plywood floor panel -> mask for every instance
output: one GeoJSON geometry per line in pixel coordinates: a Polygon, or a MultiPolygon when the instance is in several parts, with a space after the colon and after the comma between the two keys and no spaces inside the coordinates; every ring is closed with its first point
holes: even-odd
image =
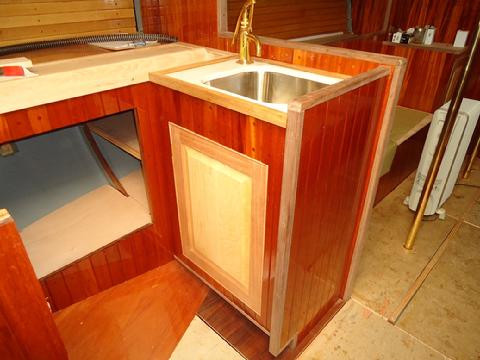
{"type": "Polygon", "coordinates": [[[423,344],[412,336],[404,332],[386,321],[382,317],[363,306],[354,300],[350,300],[312,343],[297,359],[302,360],[315,360],[319,359],[340,360],[362,360],[381,359],[400,360],[423,359],[446,359],[443,355],[423,344]]]}
{"type": "Polygon", "coordinates": [[[417,338],[451,358],[456,359],[480,359],[480,353],[480,246],[480,228],[464,223],[459,230],[449,242],[445,251],[440,259],[398,321],[397,325],[417,338]]]}
{"type": "Polygon", "coordinates": [[[144,181],[141,171],[136,171],[126,176],[126,185],[127,191],[132,191],[131,196],[125,197],[109,185],[102,186],[80,197],[31,224],[20,233],[38,278],[43,277],[136,230],[150,223],[151,219],[146,202],[144,181]]]}

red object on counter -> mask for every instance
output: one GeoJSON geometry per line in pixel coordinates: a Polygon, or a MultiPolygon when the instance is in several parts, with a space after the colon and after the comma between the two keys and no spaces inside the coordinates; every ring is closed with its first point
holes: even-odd
{"type": "Polygon", "coordinates": [[[2,66],[4,67],[0,67],[0,76],[24,76],[24,69],[20,66],[2,66]]]}

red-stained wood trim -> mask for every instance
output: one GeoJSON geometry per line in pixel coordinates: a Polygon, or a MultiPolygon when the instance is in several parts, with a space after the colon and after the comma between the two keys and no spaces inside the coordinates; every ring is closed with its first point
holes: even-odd
{"type": "Polygon", "coordinates": [[[273,354],[279,354],[291,340],[295,339],[313,319],[323,317],[335,302],[343,297],[343,285],[348,275],[350,256],[358,234],[357,228],[362,218],[369,175],[381,128],[387,96],[385,89],[388,79],[383,77],[307,110],[302,114],[302,103],[291,106],[287,128],[280,236],[277,251],[276,281],[275,285],[270,350],[273,354]]]}
{"type": "Polygon", "coordinates": [[[54,322],[43,293],[13,220],[5,210],[0,210],[0,271],[1,275],[0,280],[0,329],[4,329],[0,335],[0,354],[14,356],[19,359],[67,359],[67,353],[54,322]]]}

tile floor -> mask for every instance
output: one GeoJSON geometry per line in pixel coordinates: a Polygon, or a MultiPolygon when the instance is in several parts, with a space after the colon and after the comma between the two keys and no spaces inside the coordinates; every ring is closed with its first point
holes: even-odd
{"type": "MultiPolygon", "coordinates": [[[[407,179],[375,208],[373,212],[358,276],[352,298],[300,356],[304,360],[323,359],[480,359],[480,161],[475,164],[470,180],[460,180],[452,195],[445,205],[448,217],[444,220],[424,221],[413,251],[404,250],[402,246],[412,220],[412,214],[402,202],[412,187],[413,175],[407,179]],[[431,270],[416,292],[412,292],[417,280],[428,264],[431,270]]],[[[173,354],[172,359],[238,359],[239,355],[219,336],[196,317],[173,354]],[[195,353],[191,352],[195,343],[195,353]]]]}

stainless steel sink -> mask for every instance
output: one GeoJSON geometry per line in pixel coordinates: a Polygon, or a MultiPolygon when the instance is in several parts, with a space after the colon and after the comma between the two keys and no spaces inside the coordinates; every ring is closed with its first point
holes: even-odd
{"type": "Polygon", "coordinates": [[[322,88],[329,85],[322,83],[277,72],[267,72],[251,71],[249,72],[243,72],[228,76],[211,80],[204,83],[215,88],[230,92],[262,102],[267,103],[287,104],[294,99],[308,93],[322,88]]]}

